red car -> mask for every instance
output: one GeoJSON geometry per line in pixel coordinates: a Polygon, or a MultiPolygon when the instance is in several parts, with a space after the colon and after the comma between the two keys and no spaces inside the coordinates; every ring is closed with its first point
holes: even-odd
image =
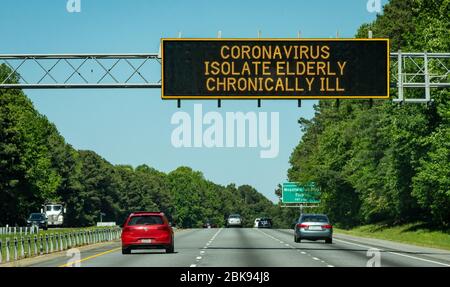
{"type": "Polygon", "coordinates": [[[124,224],[121,237],[122,243],[122,254],[130,254],[132,249],[165,249],[167,253],[174,253],[174,235],[172,227],[171,227],[167,218],[162,212],[135,212],[130,214],[124,224]]]}

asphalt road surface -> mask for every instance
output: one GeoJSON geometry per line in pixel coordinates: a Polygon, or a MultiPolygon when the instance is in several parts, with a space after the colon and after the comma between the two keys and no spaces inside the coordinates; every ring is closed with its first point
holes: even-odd
{"type": "Polygon", "coordinates": [[[303,241],[297,244],[293,240],[293,230],[241,228],[232,228],[228,229],[199,229],[181,230],[175,233],[175,254],[165,254],[165,250],[136,250],[130,255],[121,255],[120,242],[115,242],[82,251],[79,257],[54,256],[50,258],[42,258],[28,266],[43,267],[64,267],[70,265],[78,265],[82,267],[229,267],[341,267],[350,266],[363,267],[367,266],[418,267],[450,267],[450,252],[442,250],[412,246],[386,241],[339,235],[335,235],[333,244],[326,244],[322,241],[303,241]],[[67,264],[69,259],[73,260],[71,264],[67,264]]]}

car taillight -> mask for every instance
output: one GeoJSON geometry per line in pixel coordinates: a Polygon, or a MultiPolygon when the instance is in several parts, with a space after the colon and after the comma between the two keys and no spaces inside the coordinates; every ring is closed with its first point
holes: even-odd
{"type": "Polygon", "coordinates": [[[297,227],[300,228],[307,228],[310,226],[306,224],[297,224],[297,227]]]}
{"type": "Polygon", "coordinates": [[[327,229],[332,229],[332,225],[326,224],[328,225],[323,225],[322,228],[327,229]]]}

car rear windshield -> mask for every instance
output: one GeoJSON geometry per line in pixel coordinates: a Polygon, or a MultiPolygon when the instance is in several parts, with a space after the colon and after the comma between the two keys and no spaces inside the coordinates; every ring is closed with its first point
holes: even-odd
{"type": "Polygon", "coordinates": [[[30,217],[31,220],[39,220],[44,219],[44,216],[41,214],[31,214],[30,217]]]}
{"type": "Polygon", "coordinates": [[[230,215],[229,218],[240,218],[240,215],[230,215]]]}
{"type": "Polygon", "coordinates": [[[319,216],[315,215],[317,216],[307,216],[301,217],[301,222],[319,222],[328,223],[328,218],[325,216],[319,216]]]}
{"type": "Polygon", "coordinates": [[[163,224],[163,220],[161,216],[153,215],[138,215],[140,216],[135,216],[131,217],[128,223],[128,226],[143,225],[156,225],[163,224]]]}

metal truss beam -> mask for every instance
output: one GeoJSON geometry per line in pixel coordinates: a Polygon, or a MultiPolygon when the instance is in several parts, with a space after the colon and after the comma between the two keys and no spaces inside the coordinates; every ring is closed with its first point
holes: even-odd
{"type": "Polygon", "coordinates": [[[148,54],[19,54],[0,54],[0,64],[6,64],[12,71],[0,84],[0,88],[7,89],[70,89],[133,88],[161,88],[160,61],[160,56],[156,53],[148,54]],[[19,77],[19,83],[11,83],[11,79],[19,77]],[[33,81],[29,79],[33,77],[33,81]]]}

